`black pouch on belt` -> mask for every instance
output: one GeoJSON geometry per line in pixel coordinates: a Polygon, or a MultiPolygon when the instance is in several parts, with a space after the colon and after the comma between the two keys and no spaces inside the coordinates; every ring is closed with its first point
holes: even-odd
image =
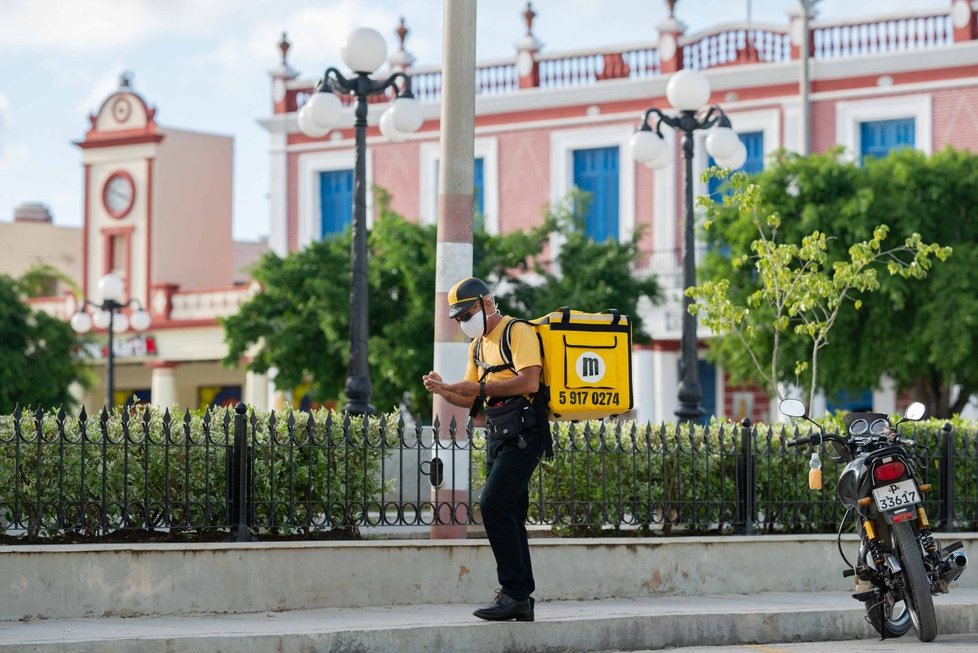
{"type": "Polygon", "coordinates": [[[486,429],[489,437],[499,440],[509,440],[517,437],[517,446],[522,449],[526,447],[524,436],[536,426],[537,420],[533,405],[523,397],[515,397],[507,400],[503,403],[495,406],[490,405],[485,408],[486,422],[486,429]]]}

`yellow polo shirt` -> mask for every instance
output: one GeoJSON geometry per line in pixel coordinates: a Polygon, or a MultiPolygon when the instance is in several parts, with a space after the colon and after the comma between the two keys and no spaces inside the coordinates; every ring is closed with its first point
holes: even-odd
{"type": "MultiPolygon", "coordinates": [[[[529,324],[519,322],[514,324],[510,332],[510,343],[513,365],[517,371],[534,366],[542,366],[540,347],[536,333],[529,324]]],[[[480,359],[490,365],[500,365],[505,362],[501,352],[501,340],[506,324],[514,319],[508,316],[503,318],[489,334],[482,337],[480,359]]],[[[483,371],[473,362],[475,351],[479,339],[474,339],[470,344],[465,376],[465,380],[479,382],[483,371]]],[[[511,369],[507,368],[501,371],[489,374],[484,381],[502,381],[517,376],[511,369]]]]}

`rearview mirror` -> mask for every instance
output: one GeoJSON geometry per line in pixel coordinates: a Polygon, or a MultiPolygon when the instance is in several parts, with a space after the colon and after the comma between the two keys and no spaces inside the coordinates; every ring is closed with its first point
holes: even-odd
{"type": "Polygon", "coordinates": [[[905,418],[908,420],[914,420],[914,421],[922,419],[926,412],[926,409],[923,403],[919,402],[912,402],[907,408],[905,412],[905,418]]]}
{"type": "Polygon", "coordinates": [[[805,417],[807,414],[807,407],[801,400],[795,399],[783,399],[779,405],[779,409],[782,414],[791,417],[805,417]]]}

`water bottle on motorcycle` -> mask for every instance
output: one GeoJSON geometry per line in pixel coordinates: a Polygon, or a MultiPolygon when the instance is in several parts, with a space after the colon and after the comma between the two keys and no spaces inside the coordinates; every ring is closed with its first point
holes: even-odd
{"type": "Polygon", "coordinates": [[[811,454],[811,458],[809,464],[809,475],[808,479],[809,485],[809,489],[814,490],[821,490],[823,486],[822,483],[822,464],[818,452],[816,451],[811,454]]]}

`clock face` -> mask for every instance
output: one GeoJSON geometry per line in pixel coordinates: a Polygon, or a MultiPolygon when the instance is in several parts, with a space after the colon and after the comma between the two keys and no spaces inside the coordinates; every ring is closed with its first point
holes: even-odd
{"type": "Polygon", "coordinates": [[[124,98],[119,98],[113,103],[112,110],[112,114],[115,120],[121,123],[127,121],[131,113],[131,106],[128,100],[124,98]]]}
{"type": "Polygon", "coordinates": [[[121,171],[111,174],[103,189],[103,203],[107,212],[114,218],[121,218],[128,214],[133,205],[135,197],[135,190],[133,180],[129,174],[121,171]]]}

